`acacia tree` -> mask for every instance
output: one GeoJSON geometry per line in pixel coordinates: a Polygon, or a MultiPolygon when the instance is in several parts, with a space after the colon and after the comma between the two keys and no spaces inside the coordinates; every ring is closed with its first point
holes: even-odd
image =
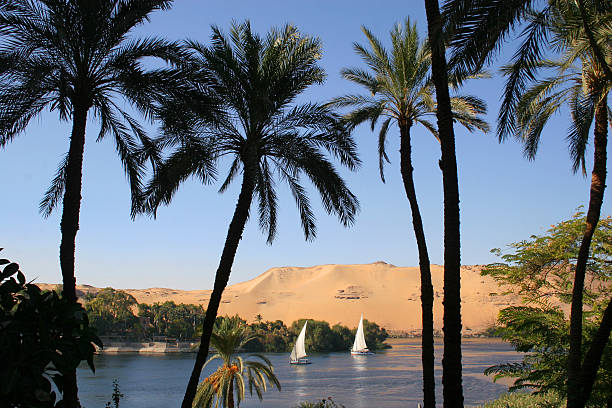
{"type": "Polygon", "coordinates": [[[587,219],[579,256],[577,261],[571,308],[570,343],[570,356],[568,360],[568,407],[583,407],[599,363],[599,358],[612,329],[612,300],[611,298],[598,333],[582,365],[582,296],[590,243],[598,222],[605,188],[607,129],[608,118],[607,95],[612,79],[610,64],[612,57],[609,46],[611,10],[609,2],[578,0],[574,2],[551,1],[541,8],[534,7],[533,1],[521,0],[509,4],[495,1],[477,1],[451,0],[446,5],[448,32],[455,48],[452,66],[463,72],[478,69],[491,60],[503,41],[518,23],[524,23],[521,45],[513,58],[513,64],[506,69],[507,80],[499,116],[498,134],[501,141],[511,134],[525,139],[528,157],[535,153],[542,128],[550,116],[565,102],[569,102],[573,115],[573,122],[569,137],[574,169],[584,165],[584,154],[590,125],[595,117],[595,152],[587,219]],[[537,74],[544,68],[557,68],[562,77],[535,81],[537,74]],[[563,55],[559,63],[542,60],[547,51],[563,55]],[[557,91],[571,79],[577,80],[584,88],[565,86],[566,90],[557,91]],[[583,64],[578,75],[570,75],[572,66],[576,62],[583,64]]]}
{"type": "MultiPolygon", "coordinates": [[[[501,309],[498,319],[498,334],[513,345],[517,351],[525,353],[522,362],[501,364],[488,368],[484,374],[495,374],[495,378],[512,377],[515,381],[510,391],[529,388],[538,392],[553,390],[562,396],[567,397],[569,341],[567,334],[569,322],[563,309],[572,301],[572,286],[586,221],[584,213],[577,213],[571,219],[552,226],[545,234],[531,237],[509,245],[503,252],[498,249],[491,251],[502,258],[501,262],[488,265],[481,274],[493,277],[504,293],[512,293],[521,296],[523,305],[501,309]]],[[[587,345],[593,341],[612,290],[609,282],[612,277],[612,249],[610,245],[612,238],[612,219],[608,217],[601,219],[593,236],[584,289],[584,321],[583,340],[587,345]]],[[[602,363],[596,380],[593,384],[593,393],[585,402],[592,406],[605,406],[607,401],[612,401],[612,344],[608,344],[603,353],[602,363]]]]}
{"type": "Polygon", "coordinates": [[[443,323],[444,341],[443,362],[443,407],[463,407],[462,369],[461,362],[461,314],[460,269],[461,263],[459,195],[454,129],[449,88],[449,77],[446,63],[445,46],[442,34],[442,23],[438,0],[425,0],[425,4],[428,27],[428,35],[431,51],[432,80],[436,89],[437,108],[436,112],[441,151],[440,165],[443,177],[444,205],[444,309],[443,323]]]}
{"type": "MultiPolygon", "coordinates": [[[[364,60],[369,69],[365,70],[354,68],[342,70],[343,78],[367,88],[369,95],[348,95],[336,98],[329,104],[340,107],[355,107],[343,118],[353,127],[369,121],[373,130],[379,119],[384,118],[380,130],[378,140],[379,165],[381,178],[384,183],[384,162],[389,160],[386,150],[386,140],[389,129],[396,125],[400,134],[400,168],[406,196],[409,201],[419,256],[421,284],[422,322],[422,352],[424,407],[435,407],[434,349],[433,326],[433,286],[431,281],[430,262],[413,176],[411,133],[413,126],[421,125],[438,140],[438,131],[429,118],[434,116],[437,108],[429,72],[431,62],[429,46],[420,41],[416,27],[408,18],[403,25],[397,24],[391,32],[392,50],[388,52],[376,37],[366,27],[361,28],[367,38],[369,47],[354,43],[355,52],[364,60]]],[[[470,96],[456,96],[451,99],[454,119],[471,131],[478,129],[488,132],[488,124],[478,116],[486,113],[486,104],[478,98],[470,96]]]]}
{"type": "MultiPolygon", "coordinates": [[[[63,284],[63,297],[76,304],[75,247],[80,215],[83,159],[87,118],[91,111],[100,124],[97,140],[112,138],[131,187],[133,199],[137,199],[143,163],[138,153],[139,145],[150,146],[148,138],[136,119],[120,107],[117,98],[122,98],[146,115],[150,115],[154,108],[154,100],[167,94],[165,89],[178,90],[170,71],[162,69],[145,71],[140,61],[145,58],[159,58],[165,61],[174,61],[181,49],[172,43],[153,37],[141,40],[129,40],[129,33],[132,28],[146,21],[153,11],[169,8],[171,0],[74,0],[15,0],[0,4],[0,147],[4,146],[16,136],[24,132],[31,120],[47,109],[58,112],[59,118],[72,124],[69,149],[40,205],[41,212],[46,216],[62,201],[60,260],[63,284]]],[[[66,406],[72,408],[78,405],[75,366],[72,374],[68,374],[63,392],[66,406]]],[[[72,328],[66,327],[68,336],[72,328]]]]}
{"type": "Polygon", "coordinates": [[[277,225],[277,207],[276,178],[287,183],[297,205],[305,238],[312,239],[316,234],[315,218],[302,179],[308,178],[321,196],[325,210],[336,215],[344,226],[351,225],[358,210],[358,200],[349,190],[331,162],[326,156],[326,152],[339,159],[344,166],[354,170],[359,163],[354,142],[347,128],[341,125],[339,116],[327,107],[312,103],[296,104],[294,99],[310,85],[323,83],[324,73],[317,63],[321,56],[321,45],[318,39],[303,35],[295,27],[288,25],[281,29],[273,29],[263,38],[253,33],[249,21],[232,25],[229,38],[214,26],[210,48],[194,42],[187,43],[192,53],[185,76],[204,73],[221,104],[221,113],[215,118],[203,117],[199,106],[190,100],[172,100],[164,110],[165,133],[159,141],[160,145],[177,147],[157,169],[147,189],[142,211],[154,214],[160,205],[169,203],[180,184],[191,176],[197,176],[205,185],[216,179],[218,160],[226,156],[231,159],[230,169],[220,188],[221,193],[241,174],[242,184],[215,278],[214,287],[206,312],[199,349],[182,405],[183,408],[191,408],[201,370],[207,356],[213,327],[223,292],[227,284],[235,255],[255,197],[258,202],[259,227],[265,232],[269,243],[275,238],[277,225]]]}

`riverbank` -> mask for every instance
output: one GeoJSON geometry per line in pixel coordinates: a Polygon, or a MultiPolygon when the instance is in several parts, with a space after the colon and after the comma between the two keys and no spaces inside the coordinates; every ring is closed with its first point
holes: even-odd
{"type": "Polygon", "coordinates": [[[97,352],[102,354],[107,353],[132,353],[155,354],[178,353],[193,353],[197,352],[197,347],[199,343],[195,342],[110,342],[102,348],[98,348],[97,352]]]}

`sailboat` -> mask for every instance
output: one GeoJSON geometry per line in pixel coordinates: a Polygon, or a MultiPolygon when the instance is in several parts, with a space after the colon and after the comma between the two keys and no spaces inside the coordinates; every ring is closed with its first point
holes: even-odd
{"type": "Polygon", "coordinates": [[[300,333],[292,350],[290,357],[290,364],[301,365],[310,364],[305,349],[305,335],[306,331],[307,321],[306,321],[300,333]]]}
{"type": "Polygon", "coordinates": [[[351,349],[351,355],[368,355],[373,354],[369,350],[365,341],[363,326],[363,314],[362,314],[357,330],[354,343],[351,349]]]}

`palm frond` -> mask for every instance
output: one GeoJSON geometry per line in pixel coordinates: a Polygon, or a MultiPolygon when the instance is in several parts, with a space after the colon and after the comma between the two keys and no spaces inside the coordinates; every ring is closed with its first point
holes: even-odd
{"type": "Polygon", "coordinates": [[[66,155],[58,167],[56,174],[39,205],[39,210],[45,218],[49,217],[59,202],[62,198],[64,192],[66,179],[66,172],[68,160],[68,155],[66,155]]]}

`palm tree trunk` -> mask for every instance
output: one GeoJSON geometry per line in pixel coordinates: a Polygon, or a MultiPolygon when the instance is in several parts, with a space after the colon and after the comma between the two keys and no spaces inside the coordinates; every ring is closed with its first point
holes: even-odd
{"type": "Polygon", "coordinates": [[[234,380],[232,379],[229,384],[228,397],[228,404],[227,408],[234,408],[234,397],[233,382],[234,380]]]}
{"type": "Polygon", "coordinates": [[[567,408],[574,408],[583,407],[586,401],[582,397],[583,385],[581,376],[582,344],[583,294],[586,271],[586,266],[589,255],[591,241],[599,220],[605,187],[607,158],[607,127],[608,123],[607,104],[607,98],[604,98],[597,106],[595,114],[594,149],[594,162],[592,174],[589,205],[586,218],[586,226],[577,259],[572,297],[570,324],[570,347],[568,361],[568,395],[567,408]]]}
{"type": "Polygon", "coordinates": [[[410,204],[414,231],[418,249],[420,270],[421,286],[422,320],[422,356],[423,376],[424,408],[435,408],[434,348],[433,327],[433,287],[431,277],[430,264],[424,230],[416,194],[413,176],[413,169],[411,157],[411,147],[410,124],[400,124],[400,146],[401,172],[406,194],[410,204]]]}
{"type": "Polygon", "coordinates": [[[443,176],[444,208],[444,304],[443,330],[444,334],[443,375],[443,407],[463,408],[462,370],[461,361],[461,320],[460,271],[460,230],[459,197],[457,167],[455,152],[455,138],[453,128],[452,115],[448,85],[448,77],[445,54],[445,49],[441,33],[441,19],[437,0],[425,0],[425,5],[428,24],[428,33],[432,55],[432,76],[436,91],[437,107],[437,121],[440,138],[441,150],[441,168],[443,176]]]}
{"type": "MultiPolygon", "coordinates": [[[[79,226],[80,207],[81,203],[82,171],[87,114],[88,108],[80,106],[75,106],[73,114],[73,124],[67,163],[63,209],[60,227],[61,231],[60,256],[60,262],[63,284],[62,292],[65,299],[72,303],[76,303],[75,253],[76,237],[79,226]]],[[[67,408],[79,408],[76,367],[64,374],[63,402],[67,408]]],[[[68,340],[72,335],[72,327],[64,327],[64,335],[68,340]]]]}
{"type": "Polygon", "coordinates": [[[207,307],[200,344],[193,370],[187,387],[181,407],[186,408],[191,408],[196,392],[202,368],[207,358],[211,336],[224,289],[227,285],[235,255],[247,221],[255,187],[254,178],[254,169],[257,163],[250,163],[250,168],[245,165],[242,186],[232,220],[229,227],[224,247],[216,274],[213,291],[207,307]]]}
{"type": "MultiPolygon", "coordinates": [[[[584,363],[582,367],[581,377],[583,382],[583,390],[582,394],[583,400],[583,405],[589,400],[595,380],[597,372],[599,368],[602,355],[609,339],[612,328],[612,298],[611,298],[604,312],[602,320],[598,329],[591,343],[589,350],[585,356],[584,363]]],[[[612,393],[610,396],[612,402],[612,393]]]]}

